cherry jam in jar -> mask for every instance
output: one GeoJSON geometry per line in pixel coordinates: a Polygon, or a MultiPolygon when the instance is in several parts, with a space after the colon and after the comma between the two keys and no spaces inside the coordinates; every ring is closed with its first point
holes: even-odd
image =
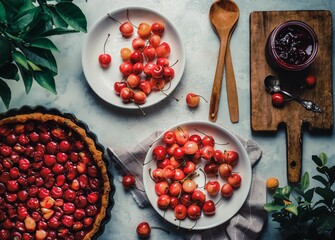
{"type": "Polygon", "coordinates": [[[301,21],[293,20],[282,23],[277,26],[270,34],[267,41],[266,48],[265,52],[266,58],[270,66],[276,70],[295,71],[301,71],[309,67],[314,61],[316,57],[318,50],[318,40],[316,35],[313,29],[307,24],[301,21]]]}

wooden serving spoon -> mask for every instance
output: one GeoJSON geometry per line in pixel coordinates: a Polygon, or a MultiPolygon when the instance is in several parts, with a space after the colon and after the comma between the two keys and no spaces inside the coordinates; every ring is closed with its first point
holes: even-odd
{"type": "Polygon", "coordinates": [[[221,91],[223,70],[225,61],[226,50],[229,43],[230,35],[239,17],[239,9],[237,5],[233,1],[229,0],[220,0],[213,3],[210,8],[209,17],[212,24],[220,40],[220,45],[216,71],[215,74],[210,102],[209,119],[214,122],[216,121],[221,91]]]}

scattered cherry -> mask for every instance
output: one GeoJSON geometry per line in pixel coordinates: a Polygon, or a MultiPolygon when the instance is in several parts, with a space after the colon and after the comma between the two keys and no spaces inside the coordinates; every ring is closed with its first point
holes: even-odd
{"type": "Polygon", "coordinates": [[[315,86],[316,82],[316,77],[314,75],[308,74],[305,78],[305,83],[307,87],[311,88],[315,86]]]}
{"type": "Polygon", "coordinates": [[[198,106],[200,102],[200,98],[203,98],[206,103],[207,101],[207,100],[201,96],[194,93],[188,93],[186,97],[186,102],[189,107],[194,108],[198,106]]]}
{"type": "Polygon", "coordinates": [[[151,229],[159,229],[164,231],[169,234],[171,233],[167,230],[159,227],[151,227],[148,222],[140,222],[137,227],[136,230],[137,235],[142,238],[146,238],[150,236],[151,232],[151,229]]]}
{"type": "Polygon", "coordinates": [[[278,107],[282,107],[284,103],[284,97],[282,93],[274,93],[272,96],[272,102],[273,106],[278,107]]]}

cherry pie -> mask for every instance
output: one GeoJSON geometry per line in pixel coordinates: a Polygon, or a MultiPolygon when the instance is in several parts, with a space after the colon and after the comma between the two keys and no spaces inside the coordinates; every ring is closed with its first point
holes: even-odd
{"type": "Polygon", "coordinates": [[[33,113],[17,115],[0,120],[0,239],[4,240],[9,239],[90,239],[96,234],[100,227],[101,221],[105,218],[111,187],[103,157],[103,153],[97,148],[94,142],[87,134],[84,128],[80,127],[73,121],[65,117],[51,114],[33,113]]]}

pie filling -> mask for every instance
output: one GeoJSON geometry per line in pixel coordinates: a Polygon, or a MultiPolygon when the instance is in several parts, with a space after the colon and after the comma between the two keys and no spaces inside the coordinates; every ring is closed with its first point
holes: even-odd
{"type": "Polygon", "coordinates": [[[111,189],[106,167],[102,157],[103,153],[97,149],[93,140],[87,136],[86,131],[69,119],[52,114],[32,113],[5,118],[0,121],[0,239],[90,239],[99,229],[101,222],[105,216],[108,203],[108,196],[111,189]]]}

